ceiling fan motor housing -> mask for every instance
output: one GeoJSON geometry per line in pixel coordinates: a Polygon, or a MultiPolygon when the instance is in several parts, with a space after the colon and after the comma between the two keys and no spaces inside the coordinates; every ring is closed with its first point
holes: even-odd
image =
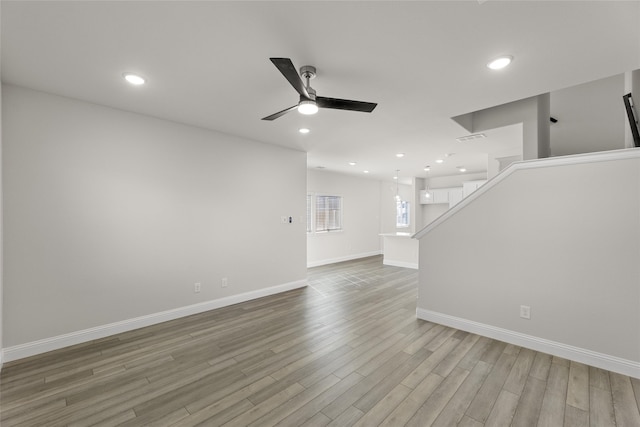
{"type": "Polygon", "coordinates": [[[300,67],[300,74],[302,78],[308,79],[310,80],[315,78],[316,76],[316,68],[313,66],[307,65],[300,67]]]}
{"type": "Polygon", "coordinates": [[[306,79],[305,87],[309,96],[308,99],[301,95],[300,101],[307,99],[314,101],[316,100],[316,91],[310,86],[309,81],[316,77],[316,68],[312,66],[307,65],[300,67],[300,74],[303,79],[306,79]]]}
{"type": "Polygon", "coordinates": [[[307,100],[311,100],[315,101],[316,99],[316,93],[315,89],[314,89],[309,86],[307,86],[306,88],[309,96],[308,98],[303,96],[304,95],[300,95],[300,101],[307,100]]]}

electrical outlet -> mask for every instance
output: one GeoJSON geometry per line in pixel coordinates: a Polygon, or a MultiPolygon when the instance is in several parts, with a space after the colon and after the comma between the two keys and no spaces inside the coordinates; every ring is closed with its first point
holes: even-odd
{"type": "Polygon", "coordinates": [[[520,317],[524,319],[530,319],[530,306],[521,305],[520,308],[520,317]]]}
{"type": "Polygon", "coordinates": [[[222,288],[226,288],[228,285],[228,279],[227,277],[223,277],[221,280],[221,286],[222,288]]]}
{"type": "Polygon", "coordinates": [[[201,290],[201,283],[195,283],[194,286],[194,293],[199,293],[201,290]]]}

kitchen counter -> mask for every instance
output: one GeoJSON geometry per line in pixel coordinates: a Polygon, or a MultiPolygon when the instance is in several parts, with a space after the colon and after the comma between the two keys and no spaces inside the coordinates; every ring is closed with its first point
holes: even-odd
{"type": "Polygon", "coordinates": [[[397,232],[395,233],[383,233],[379,235],[383,238],[383,264],[408,268],[418,269],[418,258],[419,244],[418,240],[411,238],[412,234],[407,232],[397,232]]]}

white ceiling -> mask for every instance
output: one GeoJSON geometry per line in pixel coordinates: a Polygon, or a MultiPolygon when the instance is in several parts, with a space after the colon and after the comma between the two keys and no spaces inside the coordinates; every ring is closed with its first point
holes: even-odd
{"type": "Polygon", "coordinates": [[[1,81],[305,151],[309,166],[362,176],[364,168],[370,171],[369,178],[390,179],[398,168],[401,176],[424,176],[423,167],[431,164],[433,176],[454,174],[458,165],[472,172],[485,171],[486,151],[501,151],[521,142],[517,126],[486,133],[490,137],[475,143],[457,143],[454,138],[468,134],[450,117],[640,68],[640,2],[613,1],[410,1],[188,2],[184,1],[98,2],[19,2],[1,1],[1,81]],[[271,63],[269,57],[290,57],[296,66],[316,65],[319,76],[311,82],[319,95],[379,103],[372,114],[323,109],[316,116],[302,116],[295,111],[270,123],[259,119],[297,103],[298,95],[271,63]],[[484,66],[491,58],[508,53],[516,58],[509,68],[495,73],[484,66]],[[136,88],[127,85],[120,75],[128,70],[146,76],[149,84],[136,88]],[[457,153],[440,166],[433,162],[446,153],[457,153]],[[297,131],[301,127],[311,128],[311,134],[301,136],[297,131]],[[407,153],[403,160],[395,157],[397,152],[407,153]]]}

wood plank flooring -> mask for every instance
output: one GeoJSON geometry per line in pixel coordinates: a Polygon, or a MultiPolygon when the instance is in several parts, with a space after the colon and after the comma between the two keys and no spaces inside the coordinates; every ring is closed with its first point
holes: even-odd
{"type": "Polygon", "coordinates": [[[309,269],[307,288],[243,303],[6,364],[0,379],[0,424],[4,426],[288,426],[582,426],[640,426],[640,380],[416,319],[417,271],[382,265],[381,256],[364,259],[309,269]]]}

